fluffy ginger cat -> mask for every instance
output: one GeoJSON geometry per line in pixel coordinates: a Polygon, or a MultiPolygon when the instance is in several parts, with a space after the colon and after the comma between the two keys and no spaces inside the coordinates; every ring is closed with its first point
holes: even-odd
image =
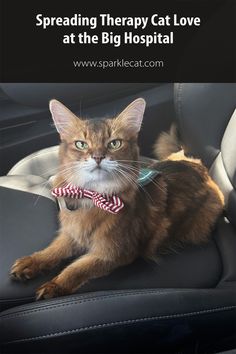
{"type": "Polygon", "coordinates": [[[163,160],[155,163],[151,168],[157,172],[152,181],[143,187],[139,185],[138,179],[140,166],[137,140],[141,125],[145,108],[145,101],[141,98],[135,100],[121,113],[116,118],[84,120],[76,116],[57,100],[50,101],[50,109],[56,127],[61,137],[60,154],[60,166],[54,181],[53,195],[63,199],[68,207],[60,210],[60,229],[57,236],[46,249],[16,260],[11,270],[11,276],[17,280],[28,280],[47,270],[54,268],[64,259],[77,255],[79,256],[58,275],[50,281],[42,285],[36,292],[36,299],[45,299],[74,293],[79,287],[92,278],[104,276],[118,267],[129,264],[139,257],[154,259],[158,253],[174,247],[179,244],[199,244],[208,240],[210,232],[223,209],[223,195],[199,160],[188,158],[180,151],[174,131],[162,134],[156,143],[155,150],[163,160]]]}

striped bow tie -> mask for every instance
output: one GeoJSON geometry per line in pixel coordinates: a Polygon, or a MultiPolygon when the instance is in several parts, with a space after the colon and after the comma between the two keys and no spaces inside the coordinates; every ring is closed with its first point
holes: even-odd
{"type": "Polygon", "coordinates": [[[52,191],[52,195],[55,197],[67,197],[77,199],[86,198],[91,199],[95,206],[99,207],[100,208],[113,214],[117,214],[124,206],[123,202],[119,197],[114,195],[107,197],[105,195],[98,193],[97,192],[85,189],[69,184],[64,187],[54,188],[52,191]]]}

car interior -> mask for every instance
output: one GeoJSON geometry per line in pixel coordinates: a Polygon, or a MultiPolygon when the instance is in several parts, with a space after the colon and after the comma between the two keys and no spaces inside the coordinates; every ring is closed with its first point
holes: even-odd
{"type": "Polygon", "coordinates": [[[236,347],[236,154],[236,84],[222,83],[159,83],[153,84],[111,83],[49,84],[0,84],[0,302],[0,353],[48,354],[93,353],[213,353],[232,352],[236,347]],[[17,258],[28,255],[47,246],[55,236],[58,229],[58,214],[60,207],[50,191],[50,178],[57,172],[59,137],[53,124],[48,107],[49,100],[55,98],[67,105],[75,114],[89,119],[114,116],[133,100],[143,96],[147,104],[139,140],[141,158],[153,159],[153,143],[160,133],[169,129],[172,123],[176,123],[187,154],[201,159],[223,192],[225,199],[225,210],[215,226],[210,242],[201,246],[188,246],[178,251],[163,256],[158,263],[139,259],[127,266],[121,267],[105,277],[92,280],[80,288],[75,294],[48,300],[35,301],[35,289],[58,273],[60,268],[28,282],[21,283],[12,281],[9,275],[10,268],[17,258]]]}

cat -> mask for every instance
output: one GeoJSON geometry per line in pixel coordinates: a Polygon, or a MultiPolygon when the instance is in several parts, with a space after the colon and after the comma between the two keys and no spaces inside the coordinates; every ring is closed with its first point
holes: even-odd
{"type": "Polygon", "coordinates": [[[11,276],[17,280],[25,280],[33,278],[42,272],[54,268],[63,260],[82,253],[58,275],[41,286],[36,292],[36,299],[46,299],[71,294],[90,279],[105,276],[118,267],[130,264],[138,257],[154,259],[158,253],[172,248],[179,244],[199,244],[208,241],[212,229],[224,206],[223,195],[200,160],[186,157],[178,140],[174,128],[168,133],[163,133],[156,142],[154,152],[162,159],[153,164],[152,168],[158,172],[152,181],[144,187],[139,187],[138,180],[140,166],[139,159],[139,149],[137,141],[142,122],[146,104],[144,99],[140,98],[134,101],[115,118],[82,120],[57,100],[50,101],[50,111],[61,140],[59,156],[60,166],[53,182],[55,193],[76,193],[74,189],[78,187],[77,193],[82,193],[80,188],[88,190],[88,198],[72,198],[65,194],[64,200],[68,207],[60,211],[60,229],[57,236],[48,247],[43,250],[17,260],[12,267],[11,276]],[[116,202],[109,204],[113,197],[116,202]]]}

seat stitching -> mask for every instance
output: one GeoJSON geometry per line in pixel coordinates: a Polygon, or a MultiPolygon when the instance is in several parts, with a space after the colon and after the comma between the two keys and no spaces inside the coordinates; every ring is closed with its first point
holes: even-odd
{"type": "MultiPolygon", "coordinates": [[[[91,295],[87,293],[86,295],[82,294],[78,294],[75,296],[70,296],[69,300],[68,298],[60,299],[60,298],[56,300],[57,302],[57,304],[50,304],[46,305],[47,304],[40,305],[37,303],[38,304],[37,308],[38,308],[45,305],[51,307],[50,306],[54,307],[58,304],[71,302],[69,301],[77,301],[81,299],[85,299],[89,297],[88,296],[95,298],[96,295],[91,296],[91,295]]],[[[22,298],[12,299],[0,299],[0,304],[1,302],[5,303],[17,301],[34,300],[35,298],[31,296],[31,297],[22,298]]],[[[113,296],[123,294],[128,294],[126,295],[132,294],[132,290],[126,289],[125,291],[125,289],[121,292],[117,292],[107,295],[102,295],[105,296],[113,296]]],[[[147,289],[148,290],[137,290],[136,294],[137,293],[141,294],[144,293],[148,293],[163,292],[163,291],[159,289],[155,289],[151,290],[147,289]]],[[[20,306],[27,306],[30,304],[23,304],[20,306]]],[[[35,303],[32,305],[34,306],[37,304],[35,303]]],[[[135,293],[134,291],[133,289],[133,293],[135,293]]],[[[6,316],[8,315],[4,315],[2,316],[6,316]]],[[[47,302],[46,299],[45,302],[47,302]]],[[[1,314],[0,316],[1,318],[1,314]]]]}
{"type": "MultiPolygon", "coordinates": [[[[137,290],[135,293],[135,290],[127,289],[123,289],[122,293],[121,291],[117,292],[107,295],[102,295],[105,296],[117,296],[121,295],[138,294],[167,293],[170,291],[179,292],[188,292],[189,290],[188,288],[187,290],[181,289],[180,290],[174,289],[174,290],[170,288],[168,292],[168,290],[162,291],[164,290],[159,289],[155,289],[137,290]]],[[[33,304],[34,308],[36,306],[41,308],[45,308],[44,305],[48,307],[56,307],[59,305],[58,304],[65,303],[71,303],[71,301],[76,301],[76,302],[81,299],[87,299],[89,295],[91,299],[92,298],[95,298],[96,295],[91,296],[91,295],[87,293],[86,295],[82,294],[78,294],[75,296],[70,296],[70,298],[58,299],[57,300],[57,304],[50,304],[46,305],[47,304],[41,304],[37,306],[36,303],[33,304]]],[[[6,299],[2,299],[0,302],[3,301],[3,303],[13,302],[15,299],[9,299],[11,300],[6,299]]],[[[22,302],[23,301],[30,300],[34,300],[34,297],[28,297],[26,298],[22,298],[22,302]]],[[[29,306],[29,304],[22,304],[21,307],[24,306],[29,306]]],[[[0,318],[4,316],[11,316],[6,314],[7,315],[2,314],[4,315],[0,315],[0,318]]],[[[16,301],[21,301],[21,299],[16,299],[16,301]]],[[[43,302],[47,302],[46,300],[43,302]]]]}
{"type": "Polygon", "coordinates": [[[65,331],[56,332],[44,335],[37,336],[33,337],[19,339],[11,341],[5,342],[5,344],[10,343],[23,342],[41,339],[51,338],[64,335],[77,333],[89,330],[100,328],[109,327],[117,325],[135,323],[142,322],[150,320],[161,320],[170,319],[200,315],[204,314],[217,312],[231,310],[236,308],[236,306],[226,306],[224,307],[214,308],[205,310],[201,310],[192,312],[174,314],[172,315],[168,315],[152,316],[126,320],[110,322],[87,326],[69,330],[65,331]]]}
{"type": "MultiPolygon", "coordinates": [[[[168,294],[171,292],[169,291],[158,291],[153,290],[151,291],[136,292],[128,293],[122,293],[99,296],[100,297],[94,297],[87,299],[86,298],[81,300],[67,302],[58,304],[49,305],[42,308],[40,308],[23,311],[19,313],[10,314],[6,314],[0,315],[0,318],[9,319],[19,317],[33,313],[34,313],[47,310],[56,309],[61,307],[65,307],[78,304],[90,302],[94,302],[98,300],[104,300],[115,297],[133,296],[137,295],[154,294],[159,295],[164,294],[168,294]]],[[[175,293],[177,292],[181,292],[181,293],[185,292],[189,292],[189,290],[178,290],[180,291],[175,291],[175,293]]]]}
{"type": "Polygon", "coordinates": [[[19,313],[2,315],[1,314],[0,318],[9,319],[17,317],[20,317],[28,314],[42,311],[47,310],[68,306],[84,303],[97,301],[98,300],[102,300],[115,297],[122,297],[132,295],[130,296],[147,294],[152,294],[154,293],[159,295],[160,293],[163,294],[170,293],[168,292],[156,291],[151,291],[145,292],[123,293],[114,294],[99,296],[101,297],[92,297],[88,299],[84,298],[80,300],[74,301],[70,301],[58,304],[49,305],[42,308],[42,307],[36,309],[32,309],[27,311],[23,311],[19,313]]]}
{"type": "MultiPolygon", "coordinates": [[[[128,295],[131,294],[140,294],[159,293],[163,293],[165,294],[171,292],[176,292],[174,293],[183,292],[188,292],[192,290],[193,289],[189,289],[183,288],[184,289],[170,288],[164,289],[158,288],[159,289],[152,288],[149,288],[145,289],[129,289],[111,290],[113,289],[107,290],[103,290],[104,292],[107,291],[113,292],[111,294],[107,295],[105,294],[100,296],[114,296],[122,294],[128,295]]],[[[74,301],[82,299],[87,299],[89,295],[91,298],[97,296],[95,295],[90,295],[91,294],[98,292],[96,291],[92,291],[94,292],[84,293],[79,293],[69,297],[59,298],[56,299],[57,303],[58,304],[52,305],[50,304],[46,305],[47,302],[52,300],[44,300],[44,304],[43,305],[39,304],[39,302],[33,304],[34,308],[37,303],[39,308],[39,306],[56,306],[61,303],[67,303],[71,301],[74,301]]],[[[22,298],[25,300],[30,299],[34,300],[34,296],[29,298],[22,298]]],[[[20,306],[29,306],[29,304],[24,304],[20,306]]],[[[205,289],[200,289],[203,290],[205,289]]]]}

